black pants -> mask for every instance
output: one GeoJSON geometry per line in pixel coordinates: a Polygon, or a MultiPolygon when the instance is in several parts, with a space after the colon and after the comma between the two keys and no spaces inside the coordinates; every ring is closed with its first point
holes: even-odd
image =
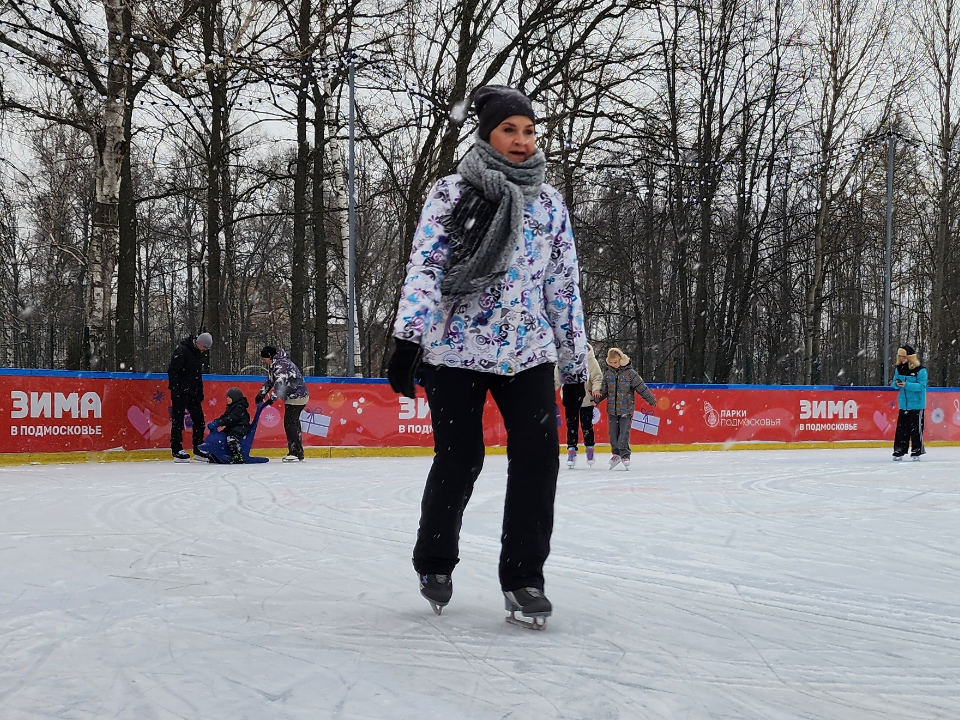
{"type": "Polygon", "coordinates": [[[205,422],[202,405],[202,400],[194,397],[173,396],[172,401],[172,420],[170,437],[171,441],[171,450],[175,453],[183,450],[182,435],[184,427],[184,412],[189,412],[192,424],[193,446],[195,451],[204,440],[205,422]]]}
{"type": "Polygon", "coordinates": [[[298,404],[292,404],[284,403],[284,428],[288,445],[288,453],[302,460],[304,457],[304,451],[302,445],[302,438],[300,420],[300,415],[304,409],[304,405],[298,404]]]}
{"type": "Polygon", "coordinates": [[[565,416],[567,431],[567,448],[573,448],[577,447],[579,438],[579,430],[578,425],[582,427],[583,437],[585,446],[590,447],[594,446],[593,415],[594,409],[591,405],[586,407],[580,406],[574,407],[565,407],[565,416]]]}
{"type": "Polygon", "coordinates": [[[421,505],[421,519],[412,561],[417,572],[450,574],[459,560],[459,537],[463,514],[484,461],[482,414],[488,390],[500,410],[507,433],[508,470],[498,576],[503,590],[531,587],[543,588],[543,565],[549,555],[559,463],[553,364],[532,367],[512,377],[456,368],[424,366],[421,376],[430,406],[435,440],[435,457],[427,479],[421,505]]]}
{"type": "Polygon", "coordinates": [[[918,455],[924,452],[922,435],[924,422],[924,410],[899,410],[894,445],[894,455],[901,456],[907,454],[912,442],[912,455],[918,455]]]}

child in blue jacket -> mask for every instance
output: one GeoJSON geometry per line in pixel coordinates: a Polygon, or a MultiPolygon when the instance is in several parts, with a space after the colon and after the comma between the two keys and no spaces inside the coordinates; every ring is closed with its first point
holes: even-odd
{"type": "Polygon", "coordinates": [[[915,349],[908,345],[898,348],[897,363],[891,385],[899,390],[899,411],[892,458],[896,461],[900,461],[912,445],[911,458],[918,461],[925,452],[923,441],[924,410],[926,403],[927,371],[919,361],[915,349]]]}

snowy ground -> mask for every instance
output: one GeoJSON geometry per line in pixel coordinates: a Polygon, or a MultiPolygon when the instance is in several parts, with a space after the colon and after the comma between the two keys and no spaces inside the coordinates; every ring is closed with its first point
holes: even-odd
{"type": "Polygon", "coordinates": [[[584,718],[879,719],[960,718],[960,448],[933,448],[922,463],[891,463],[888,451],[872,450],[636,454],[631,472],[605,470],[606,456],[594,469],[562,470],[553,553],[547,567],[547,590],[556,610],[544,633],[507,626],[495,574],[505,457],[490,456],[466,516],[453,602],[439,618],[419,595],[410,559],[428,458],[312,460],[296,466],[274,463],[240,468],[164,463],[43,466],[0,469],[0,716],[5,720],[121,718],[202,720],[584,718]]]}

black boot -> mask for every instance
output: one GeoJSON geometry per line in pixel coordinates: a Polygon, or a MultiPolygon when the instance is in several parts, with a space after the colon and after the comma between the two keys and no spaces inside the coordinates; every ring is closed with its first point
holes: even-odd
{"type": "Polygon", "coordinates": [[[442,613],[442,608],[448,604],[452,596],[452,579],[450,575],[446,574],[418,574],[420,582],[420,587],[421,595],[430,602],[436,614],[439,615],[442,613]]]}
{"type": "Polygon", "coordinates": [[[539,588],[533,587],[527,587],[509,591],[504,591],[505,603],[505,608],[511,615],[506,619],[510,623],[533,629],[542,630],[546,624],[546,618],[552,614],[552,605],[539,588]],[[514,615],[518,611],[528,620],[521,619],[514,615]]]}
{"type": "Polygon", "coordinates": [[[230,452],[230,460],[231,464],[243,464],[244,460],[241,449],[240,442],[237,438],[231,437],[227,437],[227,445],[230,452]]]}

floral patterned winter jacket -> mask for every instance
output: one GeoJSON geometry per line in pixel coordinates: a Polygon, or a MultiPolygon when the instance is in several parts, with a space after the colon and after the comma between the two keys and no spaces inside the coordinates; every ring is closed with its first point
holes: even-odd
{"type": "Polygon", "coordinates": [[[421,343],[424,363],[509,375],[545,363],[556,363],[564,383],[586,381],[586,343],[579,286],[578,262],[566,206],[557,191],[544,183],[539,197],[524,208],[523,248],[518,244],[505,278],[475,295],[457,298],[441,297],[440,284],[450,251],[445,226],[466,185],[458,174],[440,179],[430,191],[417,228],[393,332],[395,337],[421,343]]]}
{"type": "Polygon", "coordinates": [[[267,378],[262,389],[263,394],[269,394],[272,390],[277,397],[284,401],[303,401],[309,394],[302,375],[300,371],[290,358],[288,353],[282,347],[277,352],[268,370],[267,378]]]}

